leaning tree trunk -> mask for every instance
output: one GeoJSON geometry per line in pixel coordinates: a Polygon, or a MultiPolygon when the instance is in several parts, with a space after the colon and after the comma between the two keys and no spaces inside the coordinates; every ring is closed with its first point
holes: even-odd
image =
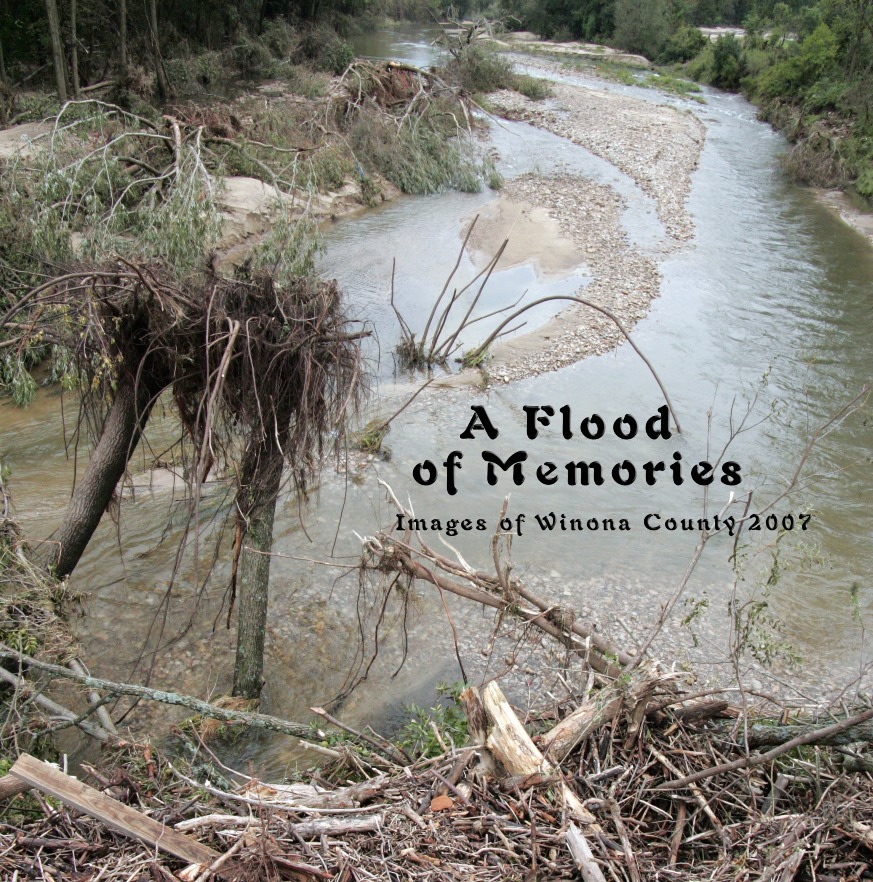
{"type": "Polygon", "coordinates": [[[284,460],[282,450],[288,434],[288,415],[284,420],[277,414],[277,425],[286,427],[278,440],[274,432],[266,432],[262,438],[251,440],[245,452],[241,470],[241,484],[238,496],[238,507],[242,533],[242,548],[239,566],[239,606],[233,695],[251,699],[259,698],[263,683],[264,647],[268,607],[268,592],[274,519],[284,460]]]}
{"type": "Polygon", "coordinates": [[[155,72],[159,98],[165,102],[169,96],[169,86],[161,52],[158,27],[157,0],[150,0],[148,9],[150,34],[154,58],[155,72]]]}
{"type": "Polygon", "coordinates": [[[154,402],[162,387],[149,366],[145,365],[137,384],[135,371],[127,370],[119,377],[116,392],[97,445],[90,458],[85,474],[74,490],[61,526],[52,538],[51,549],[57,548],[57,557],[51,560],[56,577],[63,579],[67,577],[77,565],[111,500],[118,484],[126,470],[128,462],[139,441],[154,402]]]}
{"type": "Polygon", "coordinates": [[[53,62],[58,96],[62,102],[67,100],[67,92],[66,71],[58,10],[56,0],[45,0],[48,20],[48,25],[52,49],[53,62]]]}

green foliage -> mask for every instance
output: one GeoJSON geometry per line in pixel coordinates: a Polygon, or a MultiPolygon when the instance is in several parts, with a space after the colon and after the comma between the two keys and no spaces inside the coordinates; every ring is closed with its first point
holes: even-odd
{"type": "Polygon", "coordinates": [[[36,393],[36,383],[31,374],[21,359],[15,359],[5,360],[9,357],[4,357],[4,368],[0,373],[7,376],[8,380],[3,384],[15,405],[23,407],[31,403],[36,393]]]}
{"type": "Polygon", "coordinates": [[[449,69],[455,79],[463,88],[472,93],[489,92],[511,87],[514,75],[511,62],[494,52],[480,45],[469,44],[450,62],[449,69]]]}
{"type": "Polygon", "coordinates": [[[686,72],[695,79],[728,89],[742,88],[751,99],[759,103],[761,116],[782,130],[795,143],[785,160],[786,170],[799,181],[822,186],[846,186],[852,182],[861,195],[873,193],[870,170],[873,166],[873,134],[870,130],[873,117],[873,37],[866,16],[870,13],[869,3],[851,4],[830,0],[789,4],[758,1],[745,21],[747,33],[743,44],[729,36],[707,45],[687,65],[686,72]]]}
{"type": "Polygon", "coordinates": [[[250,79],[271,77],[275,72],[275,60],[269,46],[265,41],[253,39],[245,34],[236,45],[230,49],[233,64],[243,77],[250,79]]]}
{"type": "Polygon", "coordinates": [[[396,125],[383,117],[361,116],[350,132],[349,140],[355,154],[363,164],[379,173],[405,193],[426,194],[448,189],[456,189],[466,192],[477,192],[482,188],[479,170],[471,155],[471,147],[467,141],[455,137],[458,128],[450,123],[453,118],[444,115],[435,107],[423,116],[415,126],[406,125],[398,132],[396,125]]]}
{"type": "Polygon", "coordinates": [[[320,246],[314,222],[309,214],[298,205],[286,199],[278,206],[279,210],[268,234],[252,251],[248,260],[250,271],[267,270],[278,285],[287,284],[294,278],[314,276],[315,259],[320,246]]]}
{"type": "Polygon", "coordinates": [[[302,35],[293,54],[293,59],[299,63],[307,63],[319,70],[327,71],[336,74],[341,74],[354,58],[354,52],[350,44],[345,41],[331,28],[324,26],[319,26],[308,30],[302,35]]]}
{"type": "Polygon", "coordinates": [[[531,30],[546,39],[564,40],[581,38],[587,40],[603,39],[612,35],[614,30],[614,0],[543,0],[502,0],[501,8],[505,15],[511,16],[509,24],[519,30],[531,30]]]}
{"type": "Polygon", "coordinates": [[[433,757],[441,755],[445,751],[439,740],[449,749],[462,746],[467,737],[467,721],[459,703],[459,696],[463,687],[458,683],[450,685],[443,684],[437,685],[437,691],[444,699],[442,703],[428,709],[421,708],[414,704],[407,708],[410,718],[402,730],[397,740],[398,745],[420,757],[433,757]],[[434,731],[434,726],[439,732],[439,739],[434,731]]]}
{"type": "Polygon", "coordinates": [[[313,71],[308,66],[298,65],[289,65],[281,71],[286,80],[289,90],[293,93],[308,99],[316,99],[327,94],[329,79],[325,74],[313,71]]]}
{"type": "Polygon", "coordinates": [[[478,368],[484,363],[488,356],[488,350],[479,348],[468,351],[463,354],[459,360],[464,368],[478,368]]]}
{"type": "Polygon", "coordinates": [[[713,45],[712,64],[710,83],[719,88],[736,91],[745,72],[742,54],[742,46],[738,39],[732,34],[726,34],[719,37],[713,45]]]}
{"type": "Polygon", "coordinates": [[[682,26],[668,37],[658,57],[658,61],[667,64],[683,63],[691,60],[702,51],[708,41],[698,28],[690,26],[682,26]]]}
{"type": "Polygon", "coordinates": [[[328,147],[322,150],[317,151],[305,165],[304,172],[308,184],[319,192],[325,192],[337,189],[342,186],[346,179],[356,171],[355,164],[348,152],[340,147],[328,147]]]}
{"type": "Polygon", "coordinates": [[[699,85],[695,83],[669,74],[661,73],[656,73],[646,78],[645,85],[663,92],[677,95],[695,100],[699,102],[704,101],[699,95],[701,90],[699,85]]]}
{"type": "Polygon", "coordinates": [[[857,178],[855,186],[858,193],[865,198],[873,198],[873,163],[867,163],[861,170],[857,178]]]}
{"type": "Polygon", "coordinates": [[[626,85],[639,85],[640,82],[635,72],[638,68],[633,68],[625,64],[608,59],[596,59],[582,66],[584,67],[593,66],[599,75],[608,80],[626,85]]]}
{"type": "MultiPolygon", "coordinates": [[[[201,261],[218,237],[220,222],[215,181],[205,168],[199,138],[182,144],[175,153],[168,151],[164,137],[143,129],[141,121],[89,104],[70,107],[61,118],[49,149],[37,151],[25,167],[24,163],[7,167],[0,204],[0,243],[11,250],[16,246],[5,235],[16,235],[19,248],[27,252],[35,268],[44,262],[63,263],[75,258],[99,261],[116,253],[162,258],[183,272],[201,261]],[[168,168],[157,175],[142,170],[155,165],[168,168]],[[9,209],[15,207],[14,219],[9,209]]],[[[27,389],[13,376],[17,397],[28,397],[27,389]]],[[[6,258],[12,266],[21,263],[12,254],[6,258]]]]}
{"type": "Polygon", "coordinates": [[[390,426],[378,418],[371,421],[359,432],[354,437],[355,446],[364,453],[376,454],[382,452],[384,439],[390,430],[390,426]]]}
{"type": "Polygon", "coordinates": [[[494,190],[499,190],[503,188],[505,182],[503,177],[491,157],[487,157],[483,160],[482,167],[483,175],[488,188],[494,190]]]}
{"type": "Polygon", "coordinates": [[[552,95],[552,90],[549,81],[543,78],[530,76],[525,74],[514,74],[511,88],[520,93],[533,100],[541,100],[552,95]]]}
{"type": "Polygon", "coordinates": [[[663,0],[615,0],[613,40],[617,46],[631,52],[642,54],[651,59],[658,57],[666,44],[669,31],[667,1],[663,0]]]}
{"type": "Polygon", "coordinates": [[[762,73],[758,80],[756,89],[757,93],[765,98],[785,97],[794,98],[802,98],[805,92],[815,86],[819,80],[831,71],[837,61],[837,45],[836,38],[826,23],[822,23],[803,42],[800,47],[762,73]]]}
{"type": "Polygon", "coordinates": [[[260,39],[266,46],[274,57],[278,59],[287,59],[293,49],[297,36],[295,31],[287,19],[277,18],[266,22],[260,35],[260,39]]]}
{"type": "Polygon", "coordinates": [[[509,89],[517,91],[534,100],[540,100],[551,95],[551,88],[547,80],[515,72],[509,60],[490,49],[478,44],[470,44],[463,47],[448,65],[449,74],[455,82],[471,94],[486,93],[502,89],[509,89]]]}

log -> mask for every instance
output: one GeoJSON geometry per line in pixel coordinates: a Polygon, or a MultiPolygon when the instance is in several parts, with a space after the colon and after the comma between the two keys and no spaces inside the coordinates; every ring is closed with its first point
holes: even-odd
{"type": "Polygon", "coordinates": [[[568,715],[542,737],[541,742],[543,754],[555,762],[561,763],[573,749],[590,734],[615,717],[621,708],[624,699],[612,689],[603,689],[595,698],[586,701],[578,708],[568,715]]]}
{"type": "Polygon", "coordinates": [[[337,790],[326,790],[302,783],[290,784],[271,784],[253,780],[243,790],[247,796],[259,797],[273,805],[279,803],[286,804],[291,807],[318,809],[339,809],[356,808],[362,803],[376,796],[388,785],[388,775],[380,775],[337,790]]]}
{"type": "Polygon", "coordinates": [[[22,677],[18,676],[0,666],[0,679],[14,686],[19,693],[29,698],[37,705],[60,719],[78,727],[83,732],[101,743],[115,743],[117,738],[97,724],[86,719],[80,719],[71,710],[60,705],[38,691],[22,677]]]}
{"type": "MultiPolygon", "coordinates": [[[[38,660],[0,644],[0,659],[9,658],[58,678],[72,680],[94,689],[107,691],[119,695],[130,695],[167,704],[185,707],[207,717],[277,732],[305,739],[311,735],[311,728],[306,725],[255,712],[242,712],[220,707],[190,696],[174,692],[156,689],[135,684],[121,683],[90,676],[81,676],[63,667],[38,660]]],[[[86,721],[76,724],[87,732],[86,721]]]]}
{"type": "Polygon", "coordinates": [[[486,741],[486,745],[500,761],[510,775],[526,775],[538,773],[550,774],[552,770],[524,728],[499,687],[494,681],[485,686],[482,694],[483,704],[491,725],[486,741]]]}
{"type": "MultiPolygon", "coordinates": [[[[485,745],[503,765],[510,775],[530,775],[539,773],[548,776],[555,775],[560,777],[560,771],[545,759],[524,728],[495,681],[483,688],[482,701],[491,725],[485,745]]],[[[559,791],[566,809],[571,815],[596,832],[601,830],[593,814],[587,810],[566,783],[561,781],[559,791]]]]}
{"type": "MultiPolygon", "coordinates": [[[[834,722],[833,718],[823,720],[783,725],[761,722],[751,723],[748,727],[748,747],[753,748],[781,745],[797,738],[820,732],[834,722]]],[[[873,720],[867,720],[839,731],[817,737],[812,743],[821,745],[842,746],[860,742],[873,742],[873,720]]],[[[716,730],[730,738],[729,733],[735,728],[733,723],[718,726],[716,730]]]]}
{"type": "MultiPolygon", "coordinates": [[[[318,818],[285,825],[288,831],[302,838],[315,838],[325,835],[341,835],[350,833],[377,832],[384,823],[385,817],[384,813],[377,814],[318,818]]],[[[237,815],[212,814],[181,821],[174,826],[176,831],[187,831],[210,827],[247,827],[258,822],[250,817],[242,817],[237,815]]]]}
{"type": "Polygon", "coordinates": [[[626,706],[630,709],[632,723],[629,729],[629,737],[638,735],[647,711],[649,700],[657,686],[672,679],[674,675],[659,673],[655,667],[634,671],[630,685],[624,680],[616,681],[602,689],[559,722],[540,739],[543,753],[550,760],[559,763],[587,736],[609,722],[626,706]]]}
{"type": "MultiPolygon", "coordinates": [[[[58,799],[65,804],[100,821],[110,829],[124,836],[138,840],[188,862],[208,866],[212,865],[222,855],[212,849],[152,819],[28,754],[22,754],[9,772],[28,785],[58,799]]],[[[219,876],[229,875],[229,870],[225,867],[218,871],[219,876]]]]}
{"type": "Polygon", "coordinates": [[[0,800],[10,798],[13,796],[26,792],[31,789],[30,785],[23,781],[18,777],[11,774],[8,774],[0,779],[0,800]]]}
{"type": "MultiPolygon", "coordinates": [[[[112,735],[117,735],[117,731],[109,713],[105,705],[101,704],[101,698],[96,690],[89,690],[88,695],[88,700],[90,705],[95,708],[95,712],[97,719],[102,727],[112,735]]],[[[80,659],[75,658],[68,661],[67,665],[73,672],[82,676],[89,675],[80,659]]]]}
{"type": "MultiPolygon", "coordinates": [[[[464,709],[467,720],[468,745],[474,747],[480,747],[484,748],[487,740],[488,720],[479,692],[475,688],[467,687],[461,693],[459,699],[464,709]]],[[[487,749],[476,751],[478,763],[472,772],[482,778],[490,778],[494,776],[495,768],[493,756],[487,749]]]]}

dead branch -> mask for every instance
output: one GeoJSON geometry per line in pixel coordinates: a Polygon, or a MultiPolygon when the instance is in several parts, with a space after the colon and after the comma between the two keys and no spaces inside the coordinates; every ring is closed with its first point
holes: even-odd
{"type": "MultiPolygon", "coordinates": [[[[278,732],[300,738],[307,738],[312,734],[310,726],[259,713],[237,711],[219,707],[191,696],[169,691],[156,689],[135,684],[122,683],[74,673],[67,668],[38,660],[0,644],[0,658],[15,660],[21,665],[39,671],[52,678],[71,680],[82,684],[90,689],[105,691],[115,695],[126,695],[170,705],[185,707],[203,716],[249,727],[278,732]]],[[[90,723],[87,728],[80,723],[80,728],[99,740],[107,740],[99,737],[98,730],[90,723]]]]}
{"type": "Polygon", "coordinates": [[[852,728],[873,719],[873,707],[826,727],[804,732],[763,754],[743,758],[699,771],[674,781],[668,781],[658,787],[659,790],[671,790],[693,785],[697,782],[717,775],[741,769],[749,768],[770,762],[798,747],[818,743],[839,735],[852,728]]]}
{"type": "MultiPolygon", "coordinates": [[[[523,582],[512,578],[506,586],[498,564],[494,575],[475,570],[464,563],[453,561],[429,547],[417,531],[413,537],[399,538],[393,528],[364,541],[363,569],[385,572],[400,572],[409,578],[426,581],[438,588],[520,618],[552,636],[587,660],[598,671],[617,676],[620,666],[630,665],[634,657],[612,643],[596,631],[595,627],[533,593],[523,582]],[[517,604],[518,600],[525,601],[534,608],[529,609],[517,604]]],[[[399,501],[389,486],[381,481],[398,512],[407,519],[414,516],[399,501]]]]}

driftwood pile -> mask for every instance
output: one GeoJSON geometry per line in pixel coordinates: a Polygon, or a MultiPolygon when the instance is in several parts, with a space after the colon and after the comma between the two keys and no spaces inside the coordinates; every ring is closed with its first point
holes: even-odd
{"type": "Polygon", "coordinates": [[[6,804],[0,838],[0,873],[4,878],[59,879],[356,879],[486,880],[529,879],[641,880],[646,879],[859,879],[869,873],[873,857],[873,779],[859,756],[845,742],[870,740],[870,709],[829,729],[790,726],[745,727],[734,709],[718,697],[677,694],[672,677],[649,669],[598,687],[593,676],[576,697],[523,722],[495,683],[461,693],[468,720],[468,743],[417,761],[376,735],[361,742],[368,749],[320,748],[331,760],[305,783],[265,784],[224,768],[211,754],[202,754],[212,771],[182,772],[148,747],[128,746],[114,774],[92,772],[92,783],[107,794],[101,801],[80,784],[30,758],[22,758],[0,785],[1,794],[14,778],[37,789],[6,804]],[[778,743],[766,761],[756,745],[778,743]],[[191,853],[210,863],[190,863],[177,855],[191,853]],[[805,740],[817,745],[788,751],[789,744],[805,740]],[[64,801],[51,806],[39,791],[64,801]]]}
{"type": "MultiPolygon", "coordinates": [[[[18,646],[0,645],[6,681],[11,685],[0,742],[12,768],[0,781],[0,878],[46,880],[326,879],[341,882],[369,879],[471,880],[606,879],[813,880],[820,882],[868,878],[873,864],[873,707],[843,708],[817,720],[794,719],[788,710],[732,704],[717,692],[684,692],[677,676],[644,658],[605,643],[589,626],[549,607],[512,574],[495,535],[493,575],[443,557],[405,534],[381,533],[365,541],[364,571],[406,576],[514,615],[562,641],[569,652],[587,658],[589,670],[547,706],[523,712],[510,705],[496,681],[460,694],[468,725],[464,744],[432,724],[439,755],[418,757],[374,734],[352,732],[319,708],[316,716],[347,731],[351,739],[334,744],[315,728],[258,714],[228,710],[165,690],[101,681],[27,655],[18,646]],[[81,767],[82,782],[27,755],[55,728],[101,729],[99,711],[112,694],[179,704],[232,725],[278,730],[305,740],[326,763],[320,770],[302,772],[293,783],[268,784],[226,768],[202,741],[183,764],[122,733],[106,733],[102,768],[81,767]],[[49,705],[43,678],[78,682],[87,691],[75,702],[84,712],[49,705]]],[[[15,535],[2,533],[8,581],[20,582],[16,598],[5,603],[2,630],[8,642],[14,633],[37,633],[53,656],[60,625],[40,612],[49,605],[48,582],[26,563],[15,535]]]]}

